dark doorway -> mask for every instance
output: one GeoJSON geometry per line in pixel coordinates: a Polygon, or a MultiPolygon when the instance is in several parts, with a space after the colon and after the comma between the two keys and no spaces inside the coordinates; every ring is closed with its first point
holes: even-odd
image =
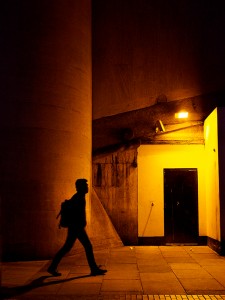
{"type": "Polygon", "coordinates": [[[164,169],[164,221],[165,237],[166,243],[197,243],[198,239],[198,182],[197,169],[185,169],[164,169]]]}

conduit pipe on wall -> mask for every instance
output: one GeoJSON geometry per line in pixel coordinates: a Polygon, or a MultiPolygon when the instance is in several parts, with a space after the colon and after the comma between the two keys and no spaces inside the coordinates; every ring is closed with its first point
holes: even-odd
{"type": "Polygon", "coordinates": [[[199,126],[203,126],[203,122],[198,122],[197,124],[186,126],[171,130],[167,131],[163,131],[163,130],[158,132],[155,134],[154,135],[154,136],[163,135],[169,134],[175,132],[183,130],[188,129],[199,126]]]}
{"type": "Polygon", "coordinates": [[[143,238],[144,236],[145,232],[150,219],[150,218],[154,204],[152,201],[151,205],[148,216],[144,229],[142,235],[143,238]]]}

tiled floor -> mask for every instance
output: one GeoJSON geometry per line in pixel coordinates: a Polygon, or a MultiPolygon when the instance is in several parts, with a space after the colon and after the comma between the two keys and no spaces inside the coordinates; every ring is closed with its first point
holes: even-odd
{"type": "Polygon", "coordinates": [[[6,263],[2,263],[2,282],[1,299],[97,299],[118,299],[131,300],[135,299],[154,300],[178,300],[186,299],[195,300],[210,300],[225,299],[225,257],[221,257],[216,253],[206,246],[143,246],[136,247],[124,247],[95,251],[96,262],[101,265],[109,271],[103,276],[89,276],[89,270],[84,253],[66,257],[61,262],[59,269],[62,273],[62,277],[52,277],[46,271],[49,261],[20,262],[6,263]]]}

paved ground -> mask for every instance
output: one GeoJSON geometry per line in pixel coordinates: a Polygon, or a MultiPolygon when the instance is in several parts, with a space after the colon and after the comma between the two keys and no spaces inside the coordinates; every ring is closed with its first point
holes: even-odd
{"type": "Polygon", "coordinates": [[[159,246],[140,246],[136,247],[124,247],[95,251],[96,262],[101,265],[109,271],[103,276],[89,276],[89,270],[84,253],[66,257],[61,262],[59,269],[62,273],[62,277],[52,277],[46,271],[50,261],[39,261],[23,262],[3,263],[2,268],[2,282],[1,299],[48,299],[52,300],[59,299],[98,299],[102,300],[111,299],[115,299],[132,300],[136,299],[151,300],[183,300],[187,299],[192,300],[216,300],[218,299],[225,300],[225,258],[218,255],[206,246],[159,246]]]}

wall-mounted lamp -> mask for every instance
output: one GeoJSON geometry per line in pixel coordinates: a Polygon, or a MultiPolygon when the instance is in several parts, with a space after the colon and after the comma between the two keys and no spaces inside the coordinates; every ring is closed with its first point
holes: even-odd
{"type": "Polygon", "coordinates": [[[161,132],[165,132],[165,128],[161,120],[157,120],[155,127],[155,129],[156,133],[160,131],[161,132]]]}
{"type": "Polygon", "coordinates": [[[184,111],[176,113],[175,114],[175,118],[182,119],[184,119],[188,118],[188,112],[184,111]]]}

